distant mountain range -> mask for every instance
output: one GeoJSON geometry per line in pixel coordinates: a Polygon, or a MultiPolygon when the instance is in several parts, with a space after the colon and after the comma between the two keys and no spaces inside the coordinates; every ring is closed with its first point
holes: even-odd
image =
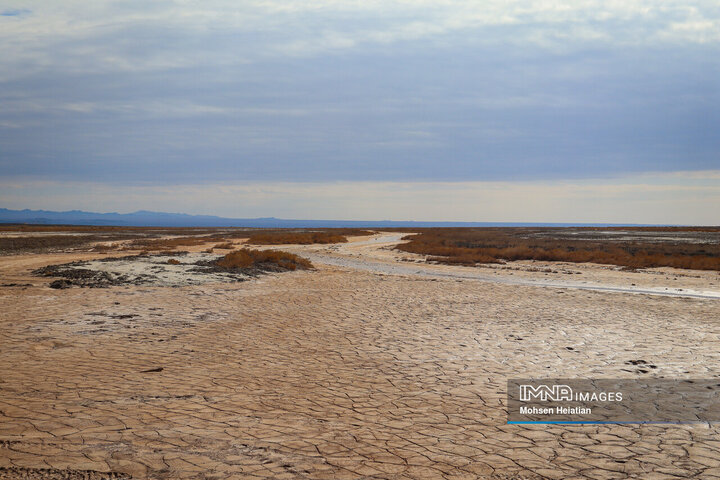
{"type": "Polygon", "coordinates": [[[146,211],[139,211],[125,214],[88,212],[76,210],[62,212],[41,210],[13,210],[0,208],[0,223],[51,224],[113,226],[147,226],[170,227],[242,227],[265,228],[355,228],[420,227],[478,227],[501,226],[575,226],[579,225],[608,226],[612,224],[543,223],[459,222],[393,221],[306,220],[280,219],[272,217],[239,219],[205,215],[195,215],[146,211]]]}

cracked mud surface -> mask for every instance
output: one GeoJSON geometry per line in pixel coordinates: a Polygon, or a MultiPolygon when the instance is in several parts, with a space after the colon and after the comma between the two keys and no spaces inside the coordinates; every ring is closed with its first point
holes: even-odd
{"type": "MultiPolygon", "coordinates": [[[[720,478],[720,428],[713,425],[661,425],[527,426],[506,424],[505,387],[507,377],[669,377],[720,378],[720,302],[712,298],[692,298],[559,288],[426,275],[397,274],[318,264],[318,271],[271,275],[240,283],[217,283],[176,287],[123,286],[104,289],[53,290],[25,274],[42,262],[28,255],[0,263],[0,283],[36,283],[35,287],[0,287],[0,478],[147,478],[172,479],[279,478],[470,478],[507,479],[720,478]]],[[[711,277],[665,277],[650,273],[632,274],[575,266],[561,267],[581,270],[587,280],[621,287],[631,281],[644,288],[671,286],[716,292],[711,277]]],[[[296,247],[319,256],[356,258],[374,255],[374,261],[390,262],[397,255],[378,244],[357,242],[347,247],[296,247]]],[[[516,276],[542,278],[544,273],[515,271],[516,276]]]]}

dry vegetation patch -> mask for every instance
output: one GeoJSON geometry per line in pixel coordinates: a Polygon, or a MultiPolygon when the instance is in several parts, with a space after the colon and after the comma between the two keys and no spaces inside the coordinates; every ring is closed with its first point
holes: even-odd
{"type": "Polygon", "coordinates": [[[258,268],[265,271],[270,270],[284,270],[309,269],[313,268],[312,263],[308,260],[291,253],[277,250],[253,250],[244,248],[229,253],[216,261],[215,264],[220,267],[228,269],[253,269],[258,268]]]}
{"type": "MultiPolygon", "coordinates": [[[[0,237],[0,254],[35,253],[63,250],[87,249],[89,244],[108,240],[107,236],[95,235],[45,235],[43,236],[30,236],[0,237]]],[[[94,251],[107,251],[115,249],[115,247],[104,245],[97,245],[94,251]]],[[[126,239],[135,237],[130,237],[117,235],[112,239],[126,239]]]]}
{"type": "Polygon", "coordinates": [[[152,251],[164,251],[180,247],[202,245],[209,242],[223,242],[225,238],[215,237],[199,236],[201,237],[180,237],[157,239],[139,239],[130,243],[125,249],[130,249],[152,251]]]}
{"type": "Polygon", "coordinates": [[[309,231],[302,229],[259,229],[222,227],[214,228],[168,227],[118,227],[96,226],[46,225],[4,224],[0,226],[0,232],[16,232],[24,234],[15,236],[7,235],[0,235],[0,254],[33,253],[66,250],[80,250],[104,253],[115,251],[131,251],[138,250],[148,252],[170,251],[176,248],[203,245],[207,243],[216,244],[210,248],[224,249],[235,248],[231,240],[251,238],[249,243],[274,245],[285,244],[339,243],[346,242],[349,235],[370,235],[374,232],[351,228],[320,229],[309,231]]]}
{"type": "Polygon", "coordinates": [[[345,243],[348,241],[346,236],[327,232],[279,232],[275,233],[260,233],[251,235],[247,241],[248,244],[265,245],[292,244],[316,244],[345,243]]]}
{"type": "MultiPolygon", "coordinates": [[[[560,261],[580,263],[588,262],[623,266],[631,269],[640,268],[668,267],[704,270],[720,270],[720,246],[717,242],[705,241],[696,243],[642,240],[614,241],[608,239],[578,240],[564,238],[552,238],[553,229],[524,228],[439,228],[419,230],[419,234],[405,237],[409,242],[395,247],[400,250],[429,256],[427,260],[451,264],[475,265],[481,263],[499,263],[518,260],[560,261]]],[[[656,227],[654,231],[689,231],[720,233],[720,229],[692,227],[686,230],[675,227],[666,230],[656,227]]],[[[588,232],[602,230],[597,228],[587,228],[588,232]]],[[[639,231],[648,231],[648,227],[642,227],[639,231]]],[[[606,227],[603,231],[613,231],[606,227]]],[[[558,233],[564,229],[554,229],[558,233]]]]}

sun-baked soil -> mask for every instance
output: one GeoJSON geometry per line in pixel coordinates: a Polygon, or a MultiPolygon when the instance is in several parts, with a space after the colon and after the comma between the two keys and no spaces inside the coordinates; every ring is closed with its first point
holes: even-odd
{"type": "MultiPolygon", "coordinates": [[[[475,268],[427,264],[422,256],[393,250],[399,234],[381,234],[354,238],[348,244],[282,247],[312,260],[317,269],[264,275],[241,282],[209,282],[171,286],[123,284],[106,288],[49,289],[52,277],[36,277],[30,272],[48,265],[109,258],[109,253],[67,253],[7,256],[0,259],[0,286],[0,303],[0,478],[157,478],[168,479],[283,478],[341,479],[380,478],[595,478],[720,478],[720,429],[714,425],[508,425],[504,406],[506,378],[533,377],[720,378],[720,276],[717,272],[662,269],[630,272],[607,266],[527,261],[475,268]]],[[[208,246],[188,247],[190,259],[208,246]]]]}

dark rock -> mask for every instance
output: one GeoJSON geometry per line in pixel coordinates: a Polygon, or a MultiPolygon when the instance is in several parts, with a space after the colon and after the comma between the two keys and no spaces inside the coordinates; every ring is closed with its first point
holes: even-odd
{"type": "Polygon", "coordinates": [[[73,284],[73,282],[69,280],[65,279],[61,279],[53,281],[49,285],[49,287],[55,289],[63,289],[70,288],[73,284]]]}

